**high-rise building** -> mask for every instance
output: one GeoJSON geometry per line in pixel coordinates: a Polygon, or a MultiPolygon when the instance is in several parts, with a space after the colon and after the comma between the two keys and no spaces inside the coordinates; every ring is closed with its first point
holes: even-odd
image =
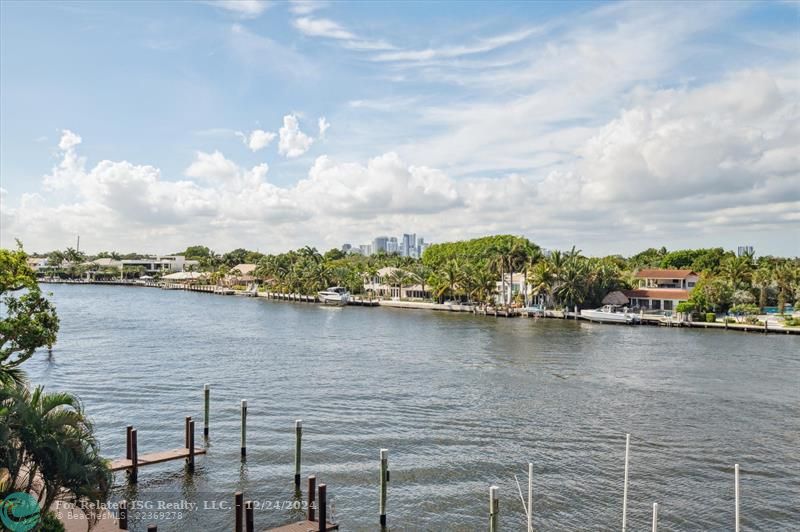
{"type": "Polygon", "coordinates": [[[341,250],[344,253],[348,253],[352,249],[352,245],[348,243],[346,243],[342,245],[341,250]]]}
{"type": "Polygon", "coordinates": [[[400,248],[400,256],[414,257],[417,255],[416,244],[416,234],[403,234],[402,241],[400,248]]]}
{"type": "Polygon", "coordinates": [[[752,255],[754,252],[754,247],[750,245],[744,245],[742,246],[738,246],[737,251],[737,256],[741,257],[747,254],[752,255]]]}
{"type": "Polygon", "coordinates": [[[387,252],[387,246],[389,238],[385,236],[381,236],[374,238],[372,245],[372,252],[373,254],[381,252],[387,252]]]}
{"type": "Polygon", "coordinates": [[[386,248],[386,252],[391,254],[393,253],[397,253],[398,251],[398,241],[396,237],[390,237],[388,240],[386,248]]]}
{"type": "Polygon", "coordinates": [[[369,244],[363,244],[359,246],[360,252],[362,255],[366,256],[370,256],[372,253],[372,246],[369,244]]]}

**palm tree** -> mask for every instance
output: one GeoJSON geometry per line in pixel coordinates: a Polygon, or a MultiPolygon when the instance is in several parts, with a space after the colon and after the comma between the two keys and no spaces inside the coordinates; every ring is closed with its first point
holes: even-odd
{"type": "Polygon", "coordinates": [[[779,291],[778,296],[778,312],[783,315],[786,302],[786,295],[792,293],[793,285],[797,277],[797,273],[788,262],[785,262],[774,269],[774,274],[775,282],[779,291]]]}
{"type": "Polygon", "coordinates": [[[412,278],[415,283],[420,285],[423,293],[425,293],[428,280],[432,273],[432,270],[421,262],[417,262],[413,267],[411,273],[412,278]]]}
{"type": "Polygon", "coordinates": [[[767,289],[772,281],[772,269],[767,265],[763,265],[753,272],[752,279],[753,285],[759,289],[759,307],[762,309],[767,306],[767,289]]]}
{"type": "Polygon", "coordinates": [[[530,277],[529,280],[532,285],[531,290],[532,294],[544,296],[546,301],[552,297],[556,283],[556,276],[551,262],[547,261],[540,261],[529,272],[530,277]]]}
{"type": "Polygon", "coordinates": [[[721,269],[722,274],[731,284],[734,290],[745,284],[749,283],[752,273],[752,257],[747,255],[744,255],[736,257],[732,257],[723,262],[721,269]]]}
{"type": "Polygon", "coordinates": [[[42,508],[50,508],[56,500],[64,500],[77,504],[83,501],[106,500],[110,489],[112,478],[107,462],[100,457],[98,444],[93,433],[93,426],[85,415],[80,401],[73,395],[62,392],[46,394],[41,386],[32,391],[20,386],[7,386],[0,389],[0,453],[3,463],[7,468],[7,480],[0,489],[0,499],[12,491],[23,491],[36,494],[42,508]]]}
{"type": "Polygon", "coordinates": [[[556,289],[556,293],[560,301],[570,307],[581,304],[584,300],[586,294],[587,268],[585,262],[575,255],[567,261],[563,270],[560,283],[556,289]]]}
{"type": "Polygon", "coordinates": [[[389,274],[388,279],[390,286],[399,286],[398,298],[402,298],[403,292],[403,287],[411,281],[411,277],[407,271],[397,268],[389,274]]]}
{"type": "Polygon", "coordinates": [[[473,289],[470,295],[474,297],[478,301],[485,304],[489,301],[496,290],[496,278],[490,269],[483,264],[479,264],[475,269],[472,280],[473,289]]]}

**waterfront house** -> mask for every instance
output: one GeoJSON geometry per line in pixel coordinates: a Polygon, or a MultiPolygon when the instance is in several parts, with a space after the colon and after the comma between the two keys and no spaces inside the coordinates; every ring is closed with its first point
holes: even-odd
{"type": "Polygon", "coordinates": [[[223,283],[227,286],[232,286],[241,285],[245,286],[255,282],[256,280],[254,273],[257,266],[256,264],[242,263],[243,264],[238,264],[231,269],[229,274],[225,278],[223,283]]]}
{"type": "Polygon", "coordinates": [[[26,261],[28,266],[35,272],[37,272],[44,268],[48,266],[48,259],[45,257],[27,257],[26,261]]]}
{"type": "Polygon", "coordinates": [[[514,303],[515,299],[519,294],[523,294],[523,299],[530,300],[530,286],[526,281],[524,272],[513,272],[511,273],[504,273],[502,280],[496,281],[496,285],[495,304],[510,304],[514,303]],[[525,297],[526,291],[528,298],[525,297]],[[503,292],[506,295],[503,297],[503,292]]]}
{"type": "MultiPolygon", "coordinates": [[[[364,291],[373,293],[376,297],[382,297],[406,299],[427,299],[431,297],[430,288],[426,285],[424,290],[421,284],[415,284],[410,281],[401,287],[396,284],[392,284],[391,276],[397,271],[403,271],[402,269],[393,267],[384,267],[377,271],[376,275],[370,276],[365,276],[364,285],[364,291]]],[[[411,273],[407,271],[409,279],[411,277],[411,273]]]]}
{"type": "Polygon", "coordinates": [[[634,289],[622,291],[629,300],[631,307],[649,310],[656,310],[673,311],[680,302],[687,301],[699,278],[698,274],[691,270],[671,269],[641,269],[635,275],[639,286],[634,289]]]}

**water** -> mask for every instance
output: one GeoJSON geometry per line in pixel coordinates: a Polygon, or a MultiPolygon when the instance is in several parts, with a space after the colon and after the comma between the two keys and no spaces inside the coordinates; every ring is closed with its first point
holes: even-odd
{"type": "MultiPolygon", "coordinates": [[[[211,436],[208,456],[199,457],[194,477],[186,475],[180,461],[142,468],[138,488],[126,489],[123,475],[117,473],[115,497],[178,501],[184,497],[209,507],[178,520],[143,516],[162,530],[230,530],[233,512],[210,507],[217,498],[229,504],[236,489],[261,502],[256,528],[282,524],[299,515],[293,509],[267,509],[267,505],[293,500],[294,419],[304,419],[303,484],[310,473],[327,484],[342,530],[377,530],[379,449],[390,449],[388,518],[391,530],[486,530],[489,485],[500,486],[502,527],[507,530],[524,530],[525,522],[514,479],[519,474],[525,492],[527,461],[534,462],[534,519],[538,530],[612,530],[620,527],[625,432],[632,433],[628,530],[649,530],[652,502],[660,503],[660,524],[663,530],[731,530],[733,526],[733,463],[742,464],[741,509],[744,530],[788,530],[800,523],[800,384],[800,338],[789,336],[594,324],[559,320],[500,319],[423,311],[359,308],[338,308],[145,288],[50,285],[63,324],[52,361],[42,352],[24,366],[33,382],[79,394],[93,420],[106,457],[125,456],[125,425],[137,426],[141,453],[183,446],[183,416],[194,415],[202,442],[202,384],[212,383],[211,436]],[[247,462],[239,462],[239,400],[249,399],[247,462]]],[[[132,530],[144,530],[145,520],[132,524],[132,530]]]]}

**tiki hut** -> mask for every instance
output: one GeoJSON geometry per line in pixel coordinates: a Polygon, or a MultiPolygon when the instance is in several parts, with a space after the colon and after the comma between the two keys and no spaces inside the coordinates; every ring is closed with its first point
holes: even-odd
{"type": "Polygon", "coordinates": [[[603,298],[602,303],[604,305],[612,305],[623,306],[629,304],[629,299],[623,292],[619,291],[612,291],[603,298]]]}

